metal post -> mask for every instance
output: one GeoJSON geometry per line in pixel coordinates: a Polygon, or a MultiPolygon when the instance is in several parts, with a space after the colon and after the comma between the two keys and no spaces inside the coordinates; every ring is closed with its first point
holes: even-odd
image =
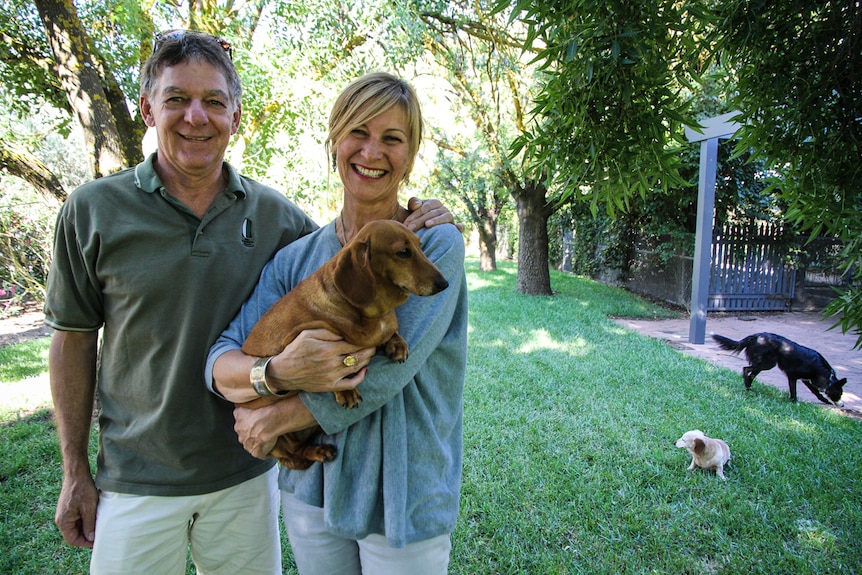
{"type": "Polygon", "coordinates": [[[701,121],[701,129],[695,130],[689,127],[685,128],[686,139],[691,142],[701,142],[696,237],[695,253],[693,262],[690,327],[689,332],[689,342],[693,344],[704,344],[710,274],[710,262],[711,254],[718,142],[720,138],[729,138],[739,129],[739,125],[732,120],[739,112],[731,112],[701,121]]]}
{"type": "Polygon", "coordinates": [[[696,227],[696,240],[693,264],[689,342],[693,344],[704,344],[705,332],[710,274],[710,263],[714,210],[715,186],[717,163],[718,137],[701,141],[697,218],[696,227]]]}

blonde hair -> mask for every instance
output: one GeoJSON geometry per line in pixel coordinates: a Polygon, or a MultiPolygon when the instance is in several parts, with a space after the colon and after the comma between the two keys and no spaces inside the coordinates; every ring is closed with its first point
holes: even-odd
{"type": "Polygon", "coordinates": [[[330,114],[326,148],[334,163],[338,146],[347,138],[351,131],[373,119],[397,105],[401,106],[407,118],[409,155],[404,181],[409,177],[422,139],[423,123],[419,101],[413,88],[405,81],[391,74],[383,72],[373,72],[365,75],[351,82],[339,95],[330,114]]]}

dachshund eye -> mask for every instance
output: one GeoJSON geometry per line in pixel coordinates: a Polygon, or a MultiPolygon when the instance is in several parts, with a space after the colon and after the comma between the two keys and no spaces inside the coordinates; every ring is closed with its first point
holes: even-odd
{"type": "Polygon", "coordinates": [[[412,257],[412,252],[408,247],[396,252],[396,256],[403,259],[408,259],[412,257]]]}

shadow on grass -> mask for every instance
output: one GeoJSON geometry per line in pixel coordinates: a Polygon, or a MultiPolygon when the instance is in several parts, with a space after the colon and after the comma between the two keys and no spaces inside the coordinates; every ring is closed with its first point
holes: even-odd
{"type": "Polygon", "coordinates": [[[0,428],[5,428],[20,424],[53,424],[54,414],[54,410],[50,408],[39,408],[32,412],[23,414],[18,413],[17,419],[0,421],[0,428]]]}

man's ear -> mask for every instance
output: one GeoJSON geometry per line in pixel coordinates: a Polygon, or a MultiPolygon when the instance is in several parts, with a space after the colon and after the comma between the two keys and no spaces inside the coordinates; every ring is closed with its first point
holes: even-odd
{"type": "Polygon", "coordinates": [[[233,113],[231,132],[231,135],[235,135],[237,132],[239,127],[242,114],[241,104],[238,104],[236,108],[233,113]]]}
{"type": "Polygon", "coordinates": [[[152,112],[152,106],[147,96],[143,95],[139,99],[139,108],[143,119],[145,123],[148,127],[155,127],[155,121],[152,112]]]}

